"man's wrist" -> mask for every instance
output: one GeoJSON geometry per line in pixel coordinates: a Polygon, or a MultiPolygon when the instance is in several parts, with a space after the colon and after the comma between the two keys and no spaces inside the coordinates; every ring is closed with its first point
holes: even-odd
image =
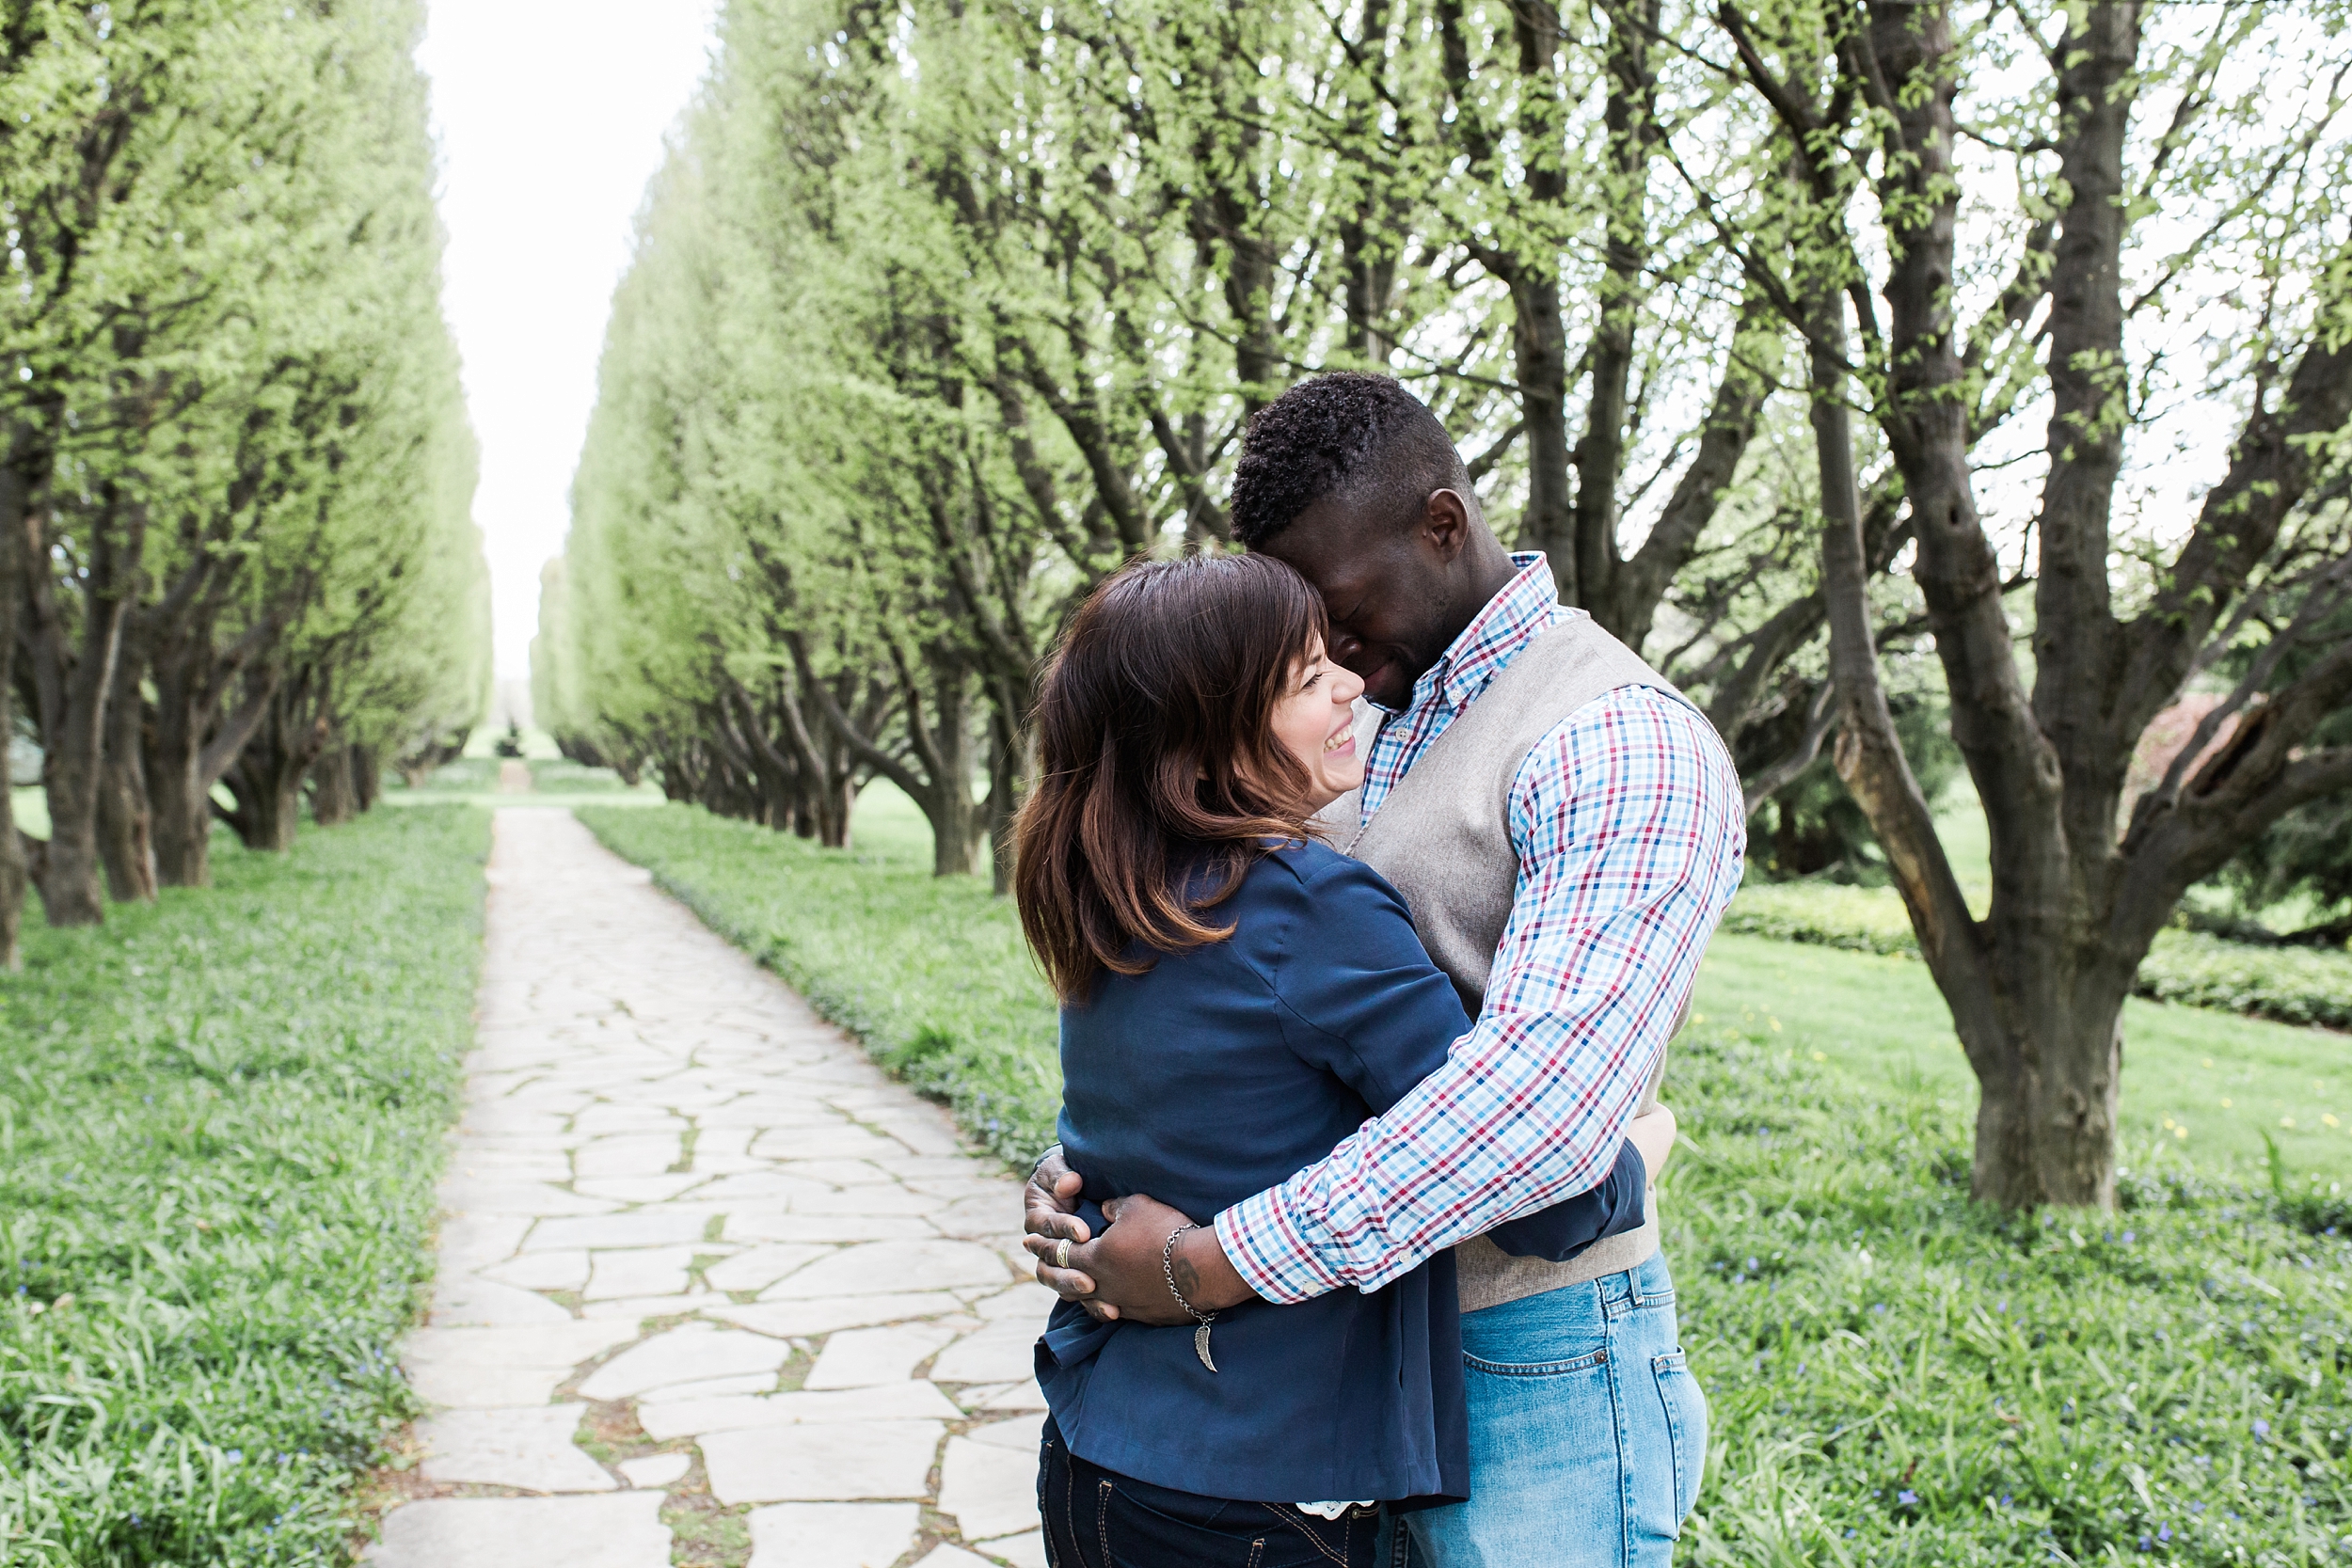
{"type": "Polygon", "coordinates": [[[1188,1231],[1180,1237],[1170,1258],[1171,1269],[1179,1282],[1184,1301],[1203,1311],[1222,1310],[1258,1298],[1229,1259],[1213,1226],[1206,1226],[1188,1231]]]}
{"type": "Polygon", "coordinates": [[[1048,1161],[1062,1158],[1065,1152],[1063,1144],[1056,1142],[1041,1152],[1033,1162],[1028,1180],[1034,1181],[1039,1169],[1048,1161]]]}
{"type": "Polygon", "coordinates": [[[1217,1213],[1214,1224],[1223,1250],[1244,1282],[1260,1299],[1281,1305],[1295,1305],[1344,1286],[1348,1282],[1330,1274],[1292,1224],[1283,1201],[1282,1188],[1264,1190],[1217,1213]]]}

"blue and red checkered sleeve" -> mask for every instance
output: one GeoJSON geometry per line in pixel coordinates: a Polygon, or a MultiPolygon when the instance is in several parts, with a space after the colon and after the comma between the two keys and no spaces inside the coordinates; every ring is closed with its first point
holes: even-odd
{"type": "Polygon", "coordinates": [[[1720,740],[1702,714],[1667,693],[1632,686],[1605,695],[1571,715],[1533,751],[1514,783],[1509,830],[1520,859],[1519,883],[1480,1016],[1438,1069],[1312,1167],[1218,1214],[1215,1227],[1232,1264],[1263,1299],[1295,1303],[1344,1287],[1376,1290],[1443,1248],[1594,1187],[1608,1177],[1642,1091],[1691,992],[1703,951],[1740,879],[1746,834],[1740,780],[1720,740]]]}

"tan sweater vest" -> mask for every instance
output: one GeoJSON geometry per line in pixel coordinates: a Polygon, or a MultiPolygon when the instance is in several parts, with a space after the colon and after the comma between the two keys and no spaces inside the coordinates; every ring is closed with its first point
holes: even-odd
{"type": "MultiPolygon", "coordinates": [[[[1681,695],[1627,647],[1580,611],[1542,634],[1523,649],[1409,768],[1371,821],[1356,831],[1359,796],[1353,791],[1321,814],[1338,847],[1375,868],[1404,895],[1425,947],[1454,981],[1472,1017],[1480,1011],[1494,958],[1513,906],[1520,866],[1507,830],[1512,782],[1534,747],[1571,714],[1608,691],[1634,684],[1681,695]]],[[[1509,1256],[1482,1235],[1455,1247],[1461,1307],[1466,1313],[1620,1272],[1647,1260],[1660,1246],[1654,1191],[1642,1227],[1603,1241],[1565,1263],[1509,1256]]],[[[1662,1054],[1642,1095],[1642,1108],[1655,1104],[1665,1064],[1662,1054]]],[[[1359,737],[1367,750],[1376,710],[1359,737]]]]}

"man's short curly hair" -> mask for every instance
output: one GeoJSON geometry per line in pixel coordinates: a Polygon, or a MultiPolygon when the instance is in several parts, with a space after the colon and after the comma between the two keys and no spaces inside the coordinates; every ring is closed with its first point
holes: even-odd
{"type": "Polygon", "coordinates": [[[1316,502],[1335,493],[1402,520],[1416,516],[1429,493],[1448,487],[1470,495],[1466,466],[1441,424],[1425,405],[1391,376],[1338,371],[1300,382],[1257,413],[1250,421],[1237,467],[1230,511],[1234,536],[1248,548],[1261,547],[1316,502]]]}

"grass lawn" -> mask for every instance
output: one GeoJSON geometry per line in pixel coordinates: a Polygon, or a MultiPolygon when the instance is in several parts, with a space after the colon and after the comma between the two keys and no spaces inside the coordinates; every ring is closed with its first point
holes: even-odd
{"type": "MultiPolygon", "coordinates": [[[[2135,1004],[2127,1022],[2124,1212],[2004,1219],[1966,1198],[1972,1089],[1939,999],[1915,961],[1725,936],[1708,957],[1693,1024],[1678,1040],[1670,1090],[1690,1135],[1661,1185],[1690,1358],[1713,1404],[1708,1479],[1680,1557],[1718,1564],[1973,1564],[2153,1560],[2210,1564],[2338,1564],[2352,1559],[2352,1492],[2345,1476],[2352,1340],[2352,1212],[2339,1191],[2341,1135],[2305,1128],[2312,1078],[2342,1093],[2340,1037],[2184,1008],[2135,1004]],[[2251,1183],[2263,1129],[2280,1135],[2295,1179],[2291,1203],[2251,1183]],[[2299,1097],[2296,1130],[2278,1128],[2265,1098],[2299,1097]]],[[[1054,1098],[1053,1012],[1007,909],[977,879],[930,879],[928,835],[909,804],[878,787],[861,802],[856,848],[844,855],[684,808],[579,811],[597,833],[841,1019],[1011,1157],[1041,1144],[1054,1098]]]]}
{"type": "Polygon", "coordinates": [[[287,856],[248,855],[225,835],[215,844],[212,890],[168,890],[157,906],[111,909],[103,928],[58,933],[28,919],[24,974],[0,979],[0,1563],[55,1568],[341,1563],[353,1538],[349,1481],[410,1401],[390,1354],[431,1267],[425,1248],[444,1128],[452,1117],[479,963],[487,817],[458,809],[373,814],[344,829],[306,831],[287,856]]]}
{"type": "MultiPolygon", "coordinates": [[[[2352,1180],[2352,1039],[2330,1032],[2134,999],[2126,1003],[2122,1117],[2127,1149],[2149,1152],[2162,1143],[2167,1160],[2185,1159],[2208,1174],[2254,1182],[2264,1179],[2265,1132],[2275,1138],[2291,1169],[2352,1180]]],[[[1804,1060],[1820,1052],[1820,1069],[1863,1093],[1891,1080],[1935,1097],[1955,1116],[1973,1117],[1977,1089],[1939,992],[1921,962],[1725,932],[1716,935],[1704,963],[1693,1010],[1699,1020],[1750,1022],[1804,1060]]]]}
{"type": "Polygon", "coordinates": [[[498,788],[502,759],[490,754],[476,755],[471,752],[433,771],[421,785],[411,789],[396,772],[386,771],[382,800],[390,805],[408,806],[461,803],[491,808],[567,804],[582,797],[603,803],[649,806],[665,800],[659,786],[649,783],[629,786],[611,768],[584,767],[559,757],[528,759],[532,794],[504,794],[498,788]]]}

